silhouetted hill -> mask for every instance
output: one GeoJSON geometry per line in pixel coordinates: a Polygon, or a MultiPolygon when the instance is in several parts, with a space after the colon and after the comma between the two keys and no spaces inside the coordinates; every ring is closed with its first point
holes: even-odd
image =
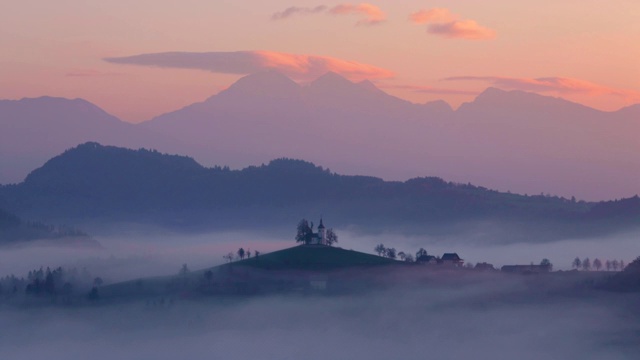
{"type": "Polygon", "coordinates": [[[147,296],[163,296],[182,293],[192,296],[205,295],[253,295],[270,293],[312,291],[310,280],[319,279],[326,287],[321,291],[335,292],[371,291],[373,282],[381,286],[384,282],[384,273],[371,271],[379,269],[383,271],[391,265],[402,266],[411,266],[406,263],[356,251],[320,245],[301,245],[197,271],[181,273],[176,275],[137,279],[109,285],[99,289],[101,298],[108,299],[147,296]]]}
{"type": "Polygon", "coordinates": [[[397,264],[404,264],[395,260],[351,250],[347,250],[337,247],[332,247],[321,245],[302,245],[281,250],[236,262],[234,266],[243,266],[267,270],[331,270],[352,267],[364,267],[397,264]]]}
{"type": "Polygon", "coordinates": [[[137,148],[142,146],[175,150],[175,141],[128,123],[121,121],[90,102],[82,99],[70,99],[50,97],[26,98],[19,100],[0,100],[0,183],[20,182],[26,174],[52,157],[73,146],[88,141],[98,141],[105,144],[137,148]]]}
{"type": "Polygon", "coordinates": [[[499,192],[467,184],[457,184],[433,177],[412,179],[404,182],[390,182],[374,177],[340,175],[302,160],[281,159],[239,170],[218,167],[206,168],[187,157],[166,154],[144,149],[132,150],[90,143],[85,143],[63,153],[31,173],[22,184],[0,187],[0,205],[33,218],[103,220],[152,223],[157,225],[214,229],[228,228],[245,229],[269,226],[292,226],[302,217],[315,217],[321,214],[330,215],[334,226],[354,226],[371,231],[391,230],[429,233],[461,231],[465,228],[457,225],[472,222],[495,222],[516,224],[520,227],[511,238],[524,237],[541,241],[569,235],[591,235],[618,230],[638,223],[639,215],[628,210],[638,200],[628,200],[632,205],[618,206],[579,202],[557,197],[543,196],[526,196],[499,192]],[[625,213],[625,220],[614,228],[598,228],[599,224],[620,216],[625,213]]]}

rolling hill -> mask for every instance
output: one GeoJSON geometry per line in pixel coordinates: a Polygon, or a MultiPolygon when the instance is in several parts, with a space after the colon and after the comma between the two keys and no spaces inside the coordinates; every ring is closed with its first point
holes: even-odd
{"type": "Polygon", "coordinates": [[[112,284],[99,289],[100,297],[104,299],[140,299],[146,297],[177,296],[190,297],[206,295],[252,295],[274,293],[303,292],[313,290],[310,281],[316,279],[323,283],[323,290],[338,291],[366,290],[368,282],[383,283],[386,279],[374,270],[386,269],[390,266],[411,266],[406,263],[360,252],[321,245],[301,245],[238,261],[192,272],[183,272],[176,275],[138,279],[112,284]]]}
{"type": "Polygon", "coordinates": [[[544,195],[532,196],[504,193],[468,184],[458,184],[433,177],[412,179],[402,182],[385,181],[379,178],[364,176],[341,175],[302,160],[278,159],[262,165],[235,170],[222,167],[206,168],[188,157],[164,154],[151,150],[131,150],[87,142],[65,152],[34,171],[20,184],[0,187],[0,205],[23,216],[54,222],[92,223],[135,222],[183,230],[240,230],[274,228],[290,228],[302,217],[330,216],[335,227],[350,227],[371,232],[386,231],[429,234],[433,236],[468,232],[470,224],[484,224],[484,240],[498,242],[500,229],[510,228],[508,241],[545,241],[574,236],[596,236],[638,226],[640,214],[635,197],[620,203],[591,203],[544,195]]]}

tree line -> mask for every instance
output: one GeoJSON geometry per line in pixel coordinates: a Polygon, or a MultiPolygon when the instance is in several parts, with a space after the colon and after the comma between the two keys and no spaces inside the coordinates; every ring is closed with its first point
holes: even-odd
{"type": "Polygon", "coordinates": [[[589,271],[594,270],[599,271],[604,268],[607,271],[623,271],[625,268],[625,264],[623,260],[607,260],[603,263],[599,258],[596,258],[592,261],[587,257],[582,260],[577,256],[572,263],[572,268],[575,268],[577,270],[589,271]]]}
{"type": "Polygon", "coordinates": [[[242,247],[241,247],[234,253],[235,252],[230,252],[224,255],[223,254],[223,259],[225,259],[229,263],[234,261],[235,260],[243,260],[246,258],[248,259],[252,257],[252,255],[255,257],[259,257],[260,253],[260,252],[256,250],[252,253],[252,252],[248,247],[246,250],[242,247]]]}

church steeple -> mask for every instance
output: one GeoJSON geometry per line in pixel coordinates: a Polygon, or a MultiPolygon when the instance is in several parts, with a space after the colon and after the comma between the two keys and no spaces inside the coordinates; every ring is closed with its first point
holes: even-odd
{"type": "Polygon", "coordinates": [[[318,228],[318,235],[320,244],[325,245],[326,245],[326,233],[322,218],[321,217],[320,222],[318,228]]]}

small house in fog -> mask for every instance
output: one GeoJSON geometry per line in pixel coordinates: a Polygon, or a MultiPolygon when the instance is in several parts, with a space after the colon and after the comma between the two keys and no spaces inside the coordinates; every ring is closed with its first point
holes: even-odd
{"type": "Polygon", "coordinates": [[[462,266],[464,262],[464,260],[459,257],[457,253],[446,253],[439,259],[438,264],[454,266],[462,266]]]}
{"type": "Polygon", "coordinates": [[[494,271],[496,270],[492,264],[484,262],[480,263],[477,263],[474,268],[474,270],[485,271],[494,271]]]}
{"type": "Polygon", "coordinates": [[[551,265],[531,265],[506,265],[501,268],[501,271],[508,273],[530,274],[547,273],[551,271],[551,265]]]}
{"type": "Polygon", "coordinates": [[[416,263],[423,264],[437,264],[438,260],[435,256],[429,255],[422,255],[417,258],[416,259],[416,263]]]}

